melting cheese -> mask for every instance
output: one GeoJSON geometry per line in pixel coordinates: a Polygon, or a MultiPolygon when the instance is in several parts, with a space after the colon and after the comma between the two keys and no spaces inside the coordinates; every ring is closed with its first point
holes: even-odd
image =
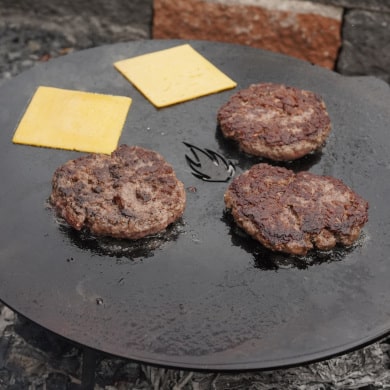
{"type": "Polygon", "coordinates": [[[237,84],[200,54],[189,45],[185,44],[179,46],[119,61],[114,63],[115,68],[120,72],[153,104],[157,107],[164,107],[228,89],[234,88],[237,84]]]}
{"type": "Polygon", "coordinates": [[[13,138],[14,143],[36,146],[109,154],[116,149],[132,100],[130,97],[115,96],[41,86],[37,89],[30,102],[27,109],[18,125],[13,138]]]}

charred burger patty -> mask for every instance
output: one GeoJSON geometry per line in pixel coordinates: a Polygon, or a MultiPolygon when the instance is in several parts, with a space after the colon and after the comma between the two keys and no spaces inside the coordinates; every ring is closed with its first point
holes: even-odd
{"type": "Polygon", "coordinates": [[[74,160],[69,161],[57,169],[53,175],[50,201],[59,215],[65,219],[68,224],[78,230],[85,228],[95,235],[113,236],[117,238],[138,239],[161,231],[180,217],[184,211],[186,199],[185,191],[182,182],[178,180],[171,165],[166,162],[163,157],[156,152],[135,146],[122,145],[109,156],[102,154],[90,154],[74,160]]]}
{"type": "Polygon", "coordinates": [[[237,142],[241,150],[249,154],[279,161],[294,160],[314,151],[321,149],[331,130],[330,119],[323,100],[316,93],[280,84],[264,83],[262,84],[254,84],[234,94],[219,110],[217,116],[220,128],[224,136],[237,142]]]}
{"type": "Polygon", "coordinates": [[[296,174],[291,170],[262,163],[254,166],[246,172],[235,178],[228,188],[224,197],[226,206],[230,210],[237,225],[269,249],[299,255],[304,255],[312,248],[323,250],[331,249],[338,243],[349,246],[359,237],[362,227],[368,221],[368,203],[353,191],[340,180],[327,176],[319,176],[309,172],[301,172],[296,174]]]}

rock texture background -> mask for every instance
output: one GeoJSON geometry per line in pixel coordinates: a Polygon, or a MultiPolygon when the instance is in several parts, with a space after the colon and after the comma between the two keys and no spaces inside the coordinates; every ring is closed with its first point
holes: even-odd
{"type": "Polygon", "coordinates": [[[346,75],[374,75],[390,83],[390,2],[386,0],[314,0],[315,3],[327,4],[342,7],[344,12],[342,30],[342,43],[338,58],[336,62],[335,70],[346,75]]]}
{"type": "Polygon", "coordinates": [[[152,14],[152,0],[112,0],[108,1],[100,0],[87,1],[55,0],[49,2],[42,0],[38,0],[33,2],[25,0],[0,0],[0,20],[6,20],[14,25],[18,25],[22,27],[38,28],[55,33],[59,33],[63,35],[71,42],[80,46],[92,46],[104,42],[109,43],[124,40],[150,37],[152,14]]]}
{"type": "Polygon", "coordinates": [[[245,44],[291,55],[337,71],[346,75],[374,75],[390,83],[390,4],[388,0],[375,0],[371,1],[357,0],[316,0],[312,1],[278,0],[271,1],[261,0],[189,0],[185,2],[177,2],[173,0],[154,0],[153,38],[171,38],[204,39],[245,44]]]}
{"type": "Polygon", "coordinates": [[[154,0],[154,15],[153,34],[155,38],[163,38],[206,39],[223,42],[232,42],[284,53],[332,69],[334,68],[341,42],[341,35],[342,9],[332,6],[314,5],[308,2],[286,1],[261,1],[259,6],[259,1],[193,0],[182,2],[171,0],[154,0]]]}
{"type": "MultiPolygon", "coordinates": [[[[137,39],[162,38],[183,38],[217,40],[246,44],[291,55],[329,68],[346,75],[373,75],[390,83],[390,4],[389,0],[252,0],[113,0],[108,2],[103,0],[81,0],[76,2],[68,0],[36,0],[32,2],[25,0],[0,0],[0,41],[6,29],[11,29],[22,36],[26,46],[34,46],[34,31],[41,31],[64,42],[55,54],[65,54],[69,48],[81,49],[107,43],[137,39]]],[[[23,65],[26,69],[31,63],[27,61],[23,65]]]]}
{"type": "MultiPolygon", "coordinates": [[[[96,357],[95,383],[94,390],[224,390],[228,389],[245,390],[379,390],[390,389],[390,371],[388,367],[390,362],[390,340],[383,339],[379,342],[345,355],[322,362],[305,365],[294,368],[260,372],[256,371],[238,373],[210,372],[195,372],[162,368],[138,363],[98,353],[96,357]]],[[[33,323],[18,316],[8,308],[0,304],[0,390],[84,390],[86,382],[82,382],[82,362],[83,352],[80,347],[48,332],[33,323]]]]}

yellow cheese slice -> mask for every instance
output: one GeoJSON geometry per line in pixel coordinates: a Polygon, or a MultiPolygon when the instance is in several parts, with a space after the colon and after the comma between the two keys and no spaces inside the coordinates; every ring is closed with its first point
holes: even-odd
{"type": "Polygon", "coordinates": [[[132,100],[128,97],[107,95],[80,91],[68,90],[50,87],[40,86],[33,96],[27,109],[18,125],[13,138],[13,143],[72,150],[109,154],[116,149],[132,100]]]}
{"type": "Polygon", "coordinates": [[[188,44],[184,44],[179,46],[119,61],[114,63],[115,68],[120,72],[153,104],[157,107],[164,107],[228,89],[234,88],[237,84],[217,68],[188,44]]]}

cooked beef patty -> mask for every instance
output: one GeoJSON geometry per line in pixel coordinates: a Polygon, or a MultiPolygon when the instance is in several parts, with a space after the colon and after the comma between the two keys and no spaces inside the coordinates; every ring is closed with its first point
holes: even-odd
{"type": "Polygon", "coordinates": [[[296,174],[292,171],[282,167],[275,167],[261,162],[233,180],[225,194],[225,204],[231,212],[236,223],[251,236],[271,250],[300,255],[304,255],[311,249],[329,250],[338,243],[349,246],[359,237],[362,227],[368,219],[368,203],[337,178],[326,176],[319,176],[309,172],[301,172],[296,174]]]}
{"type": "Polygon", "coordinates": [[[73,227],[78,230],[86,227],[92,234],[131,239],[136,239],[159,232],[178,219],[184,212],[186,197],[183,183],[177,179],[173,168],[156,152],[135,146],[122,145],[109,156],[102,154],[91,154],[67,162],[55,171],[52,182],[52,191],[50,199],[58,213],[62,217],[73,227]]]}
{"type": "Polygon", "coordinates": [[[311,152],[321,149],[330,132],[331,126],[329,117],[324,102],[319,96],[312,92],[279,84],[265,83],[263,84],[254,84],[236,93],[219,109],[217,117],[221,130],[225,137],[237,141],[242,151],[252,155],[259,156],[278,161],[284,161],[297,159],[311,152]]]}

